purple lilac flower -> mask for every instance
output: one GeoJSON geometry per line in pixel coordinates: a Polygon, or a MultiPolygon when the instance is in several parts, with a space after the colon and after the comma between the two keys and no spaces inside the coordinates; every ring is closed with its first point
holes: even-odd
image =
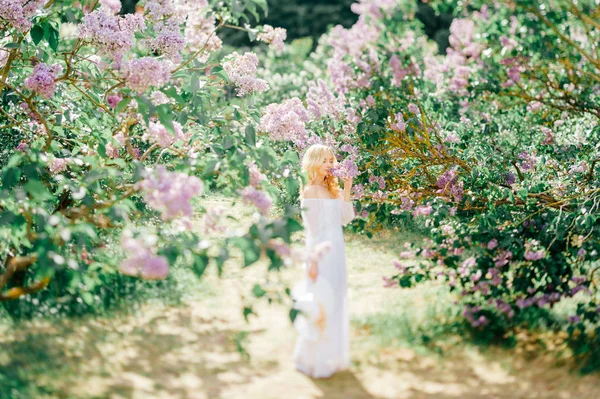
{"type": "Polygon", "coordinates": [[[498,240],[494,238],[488,242],[487,245],[488,250],[490,250],[490,251],[494,249],[498,246],[498,240]]]}
{"type": "Polygon", "coordinates": [[[208,209],[206,213],[203,218],[204,230],[205,234],[216,233],[222,233],[226,230],[226,226],[219,224],[225,212],[225,208],[221,206],[216,206],[218,207],[208,209]]]}
{"type": "Polygon", "coordinates": [[[109,13],[116,14],[121,10],[122,5],[120,0],[100,0],[99,2],[101,6],[101,8],[109,12],[109,13]]]}
{"type": "Polygon", "coordinates": [[[420,115],[420,111],[419,107],[415,104],[414,103],[410,103],[407,108],[408,108],[409,112],[410,112],[416,115],[420,115]]]}
{"type": "Polygon", "coordinates": [[[259,61],[257,55],[251,52],[248,52],[243,55],[239,55],[236,51],[223,63],[223,68],[227,73],[231,82],[237,87],[236,93],[239,97],[255,92],[261,93],[268,90],[269,86],[265,80],[256,77],[257,68],[259,61]]]}
{"type": "Polygon", "coordinates": [[[23,0],[0,0],[0,19],[5,20],[16,29],[25,34],[31,27],[32,25],[31,19],[36,13],[46,2],[46,0],[31,0],[27,1],[23,0]]]}
{"type": "Polygon", "coordinates": [[[58,64],[49,65],[42,63],[40,63],[35,66],[31,75],[25,79],[25,85],[28,89],[38,93],[45,98],[51,98],[54,94],[56,89],[55,82],[57,75],[62,72],[62,67],[58,64]]]}
{"type": "Polygon", "coordinates": [[[145,199],[149,206],[160,211],[164,220],[172,219],[180,215],[191,216],[193,211],[190,201],[192,197],[199,195],[203,189],[202,182],[197,177],[177,172],[168,172],[164,165],[157,165],[154,171],[136,185],[142,192],[145,199]]]}
{"type": "Polygon", "coordinates": [[[346,158],[345,160],[335,165],[334,169],[332,170],[332,174],[336,177],[344,179],[347,178],[353,178],[357,176],[359,172],[357,167],[354,162],[352,158],[346,158]]]}
{"type": "Polygon", "coordinates": [[[463,183],[458,181],[458,172],[454,169],[449,169],[440,176],[436,184],[439,189],[437,192],[440,194],[451,195],[456,202],[460,202],[463,197],[463,183]]]}
{"type": "Polygon", "coordinates": [[[181,52],[185,47],[186,43],[185,39],[181,33],[179,28],[179,24],[175,22],[176,23],[164,23],[155,25],[155,29],[157,32],[156,36],[151,39],[148,44],[151,49],[156,52],[163,55],[175,63],[181,62],[181,52]]]}
{"type": "Polygon", "coordinates": [[[282,104],[271,104],[266,107],[264,114],[260,121],[258,130],[268,133],[271,139],[281,141],[300,141],[306,138],[308,134],[305,127],[305,123],[310,119],[307,111],[298,98],[295,97],[284,101],[282,104]]]}
{"type": "Polygon", "coordinates": [[[22,152],[25,152],[29,150],[29,146],[28,146],[27,142],[23,141],[21,141],[17,146],[15,149],[22,152]]]}
{"type": "Polygon", "coordinates": [[[389,64],[392,71],[393,77],[391,83],[394,86],[400,86],[401,82],[404,78],[409,72],[409,68],[403,68],[400,59],[394,54],[390,59],[389,64]]]}
{"type": "Polygon", "coordinates": [[[267,216],[269,212],[272,202],[271,198],[263,191],[258,190],[251,186],[245,187],[241,193],[243,200],[245,203],[254,205],[263,215],[267,216]]]}
{"type": "Polygon", "coordinates": [[[142,140],[158,144],[162,148],[167,148],[174,144],[177,140],[181,140],[185,141],[185,136],[183,132],[182,126],[177,122],[173,122],[174,134],[169,133],[166,127],[159,122],[150,122],[148,128],[147,132],[142,136],[142,140]]]}
{"type": "Polygon", "coordinates": [[[322,79],[319,79],[316,84],[311,82],[309,84],[309,89],[306,96],[307,105],[307,109],[314,119],[318,120],[325,116],[340,121],[344,119],[344,109],[345,99],[343,95],[338,95],[337,97],[331,92],[322,79]]]}
{"type": "Polygon", "coordinates": [[[134,45],[134,36],[135,32],[145,29],[145,23],[142,15],[138,14],[128,14],[123,17],[107,14],[104,9],[98,9],[84,16],[83,22],[79,27],[79,37],[90,42],[93,46],[97,47],[100,53],[109,56],[119,64],[124,56],[134,45]]]}
{"type": "MultiPolygon", "coordinates": [[[[163,279],[167,277],[169,269],[168,261],[165,257],[156,255],[154,246],[139,240],[134,239],[130,237],[123,236],[121,243],[122,248],[127,255],[126,259],[122,261],[120,268],[121,272],[127,275],[138,276],[144,279],[163,279]]],[[[146,239],[146,241],[157,241],[153,240],[146,239]]]]}
{"type": "Polygon", "coordinates": [[[145,92],[151,87],[161,87],[169,81],[171,76],[171,63],[167,61],[163,61],[152,57],[142,57],[142,58],[131,60],[124,65],[121,71],[125,79],[127,87],[134,91],[141,93],[145,92]]]}
{"type": "Polygon", "coordinates": [[[547,145],[555,144],[554,143],[554,136],[552,130],[546,127],[542,127],[541,129],[545,136],[544,141],[543,139],[542,144],[547,145]]]}
{"type": "Polygon", "coordinates": [[[413,211],[413,216],[415,217],[423,215],[423,216],[427,216],[431,214],[433,210],[433,208],[429,205],[420,205],[416,207],[415,207],[413,211]]]}
{"type": "Polygon", "coordinates": [[[389,288],[398,286],[398,283],[394,280],[385,276],[382,277],[382,278],[384,282],[383,287],[385,288],[389,288]]]}
{"type": "Polygon", "coordinates": [[[206,11],[202,9],[204,5],[200,4],[195,9],[191,10],[186,21],[184,35],[189,48],[193,51],[203,50],[202,54],[199,56],[198,61],[202,63],[207,61],[211,53],[222,48],[222,41],[215,32],[216,28],[216,19],[214,15],[207,15],[206,11]]]}
{"type": "Polygon", "coordinates": [[[511,172],[510,172],[505,175],[505,183],[510,186],[511,185],[515,184],[516,180],[516,176],[511,172]]]}
{"type": "Polygon", "coordinates": [[[286,29],[282,28],[274,28],[269,25],[263,25],[263,31],[257,35],[257,40],[263,41],[266,43],[270,44],[270,48],[274,49],[277,53],[281,53],[284,49],[284,42],[287,38],[287,34],[286,29]]]}
{"type": "Polygon", "coordinates": [[[111,94],[113,95],[108,95],[106,98],[107,103],[112,109],[116,108],[118,104],[122,99],[122,98],[120,95],[116,94],[111,94]]]}
{"type": "Polygon", "coordinates": [[[66,170],[68,164],[68,160],[64,158],[53,158],[50,164],[48,165],[49,169],[52,174],[57,174],[61,173],[66,170]]]}

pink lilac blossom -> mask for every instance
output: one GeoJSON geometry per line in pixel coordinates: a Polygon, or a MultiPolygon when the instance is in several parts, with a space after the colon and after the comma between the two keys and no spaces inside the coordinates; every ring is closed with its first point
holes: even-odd
{"type": "Polygon", "coordinates": [[[579,163],[571,166],[569,169],[568,173],[570,174],[579,173],[583,173],[587,172],[588,168],[589,168],[586,162],[584,161],[583,161],[579,163]]]}
{"type": "Polygon", "coordinates": [[[166,127],[159,122],[150,122],[148,128],[147,132],[142,136],[142,140],[158,144],[162,148],[168,148],[178,140],[184,140],[185,142],[186,137],[184,133],[181,125],[177,122],[173,122],[174,134],[169,133],[166,127]]]}
{"type": "Polygon", "coordinates": [[[140,240],[137,240],[131,237],[123,236],[121,243],[123,249],[127,256],[120,265],[120,269],[123,274],[134,276],[138,276],[144,279],[163,279],[167,277],[169,269],[168,261],[165,257],[156,255],[154,246],[140,240]]]}
{"type": "Polygon", "coordinates": [[[396,287],[398,286],[398,282],[386,276],[382,276],[383,282],[384,280],[383,287],[386,288],[396,287]]]}
{"type": "Polygon", "coordinates": [[[307,109],[314,118],[314,119],[318,120],[324,117],[333,118],[337,121],[341,121],[344,117],[344,108],[345,100],[342,95],[335,96],[327,86],[323,80],[319,79],[317,83],[309,82],[309,89],[306,96],[307,105],[307,109]]]}
{"type": "Polygon", "coordinates": [[[50,98],[54,95],[56,88],[55,80],[57,79],[57,75],[62,72],[62,67],[58,64],[49,65],[42,63],[40,63],[35,66],[31,75],[24,80],[25,87],[32,91],[39,93],[43,97],[50,98]]]}
{"type": "Polygon", "coordinates": [[[399,112],[395,114],[395,121],[394,123],[390,125],[391,129],[396,132],[405,132],[406,128],[406,125],[402,112],[399,112]]]}
{"type": "Polygon", "coordinates": [[[32,27],[32,18],[41,7],[45,4],[47,0],[0,0],[0,19],[6,20],[13,27],[23,33],[27,32],[32,27]]]}
{"type": "Polygon", "coordinates": [[[261,183],[261,182],[266,180],[266,176],[262,173],[256,164],[255,161],[251,161],[248,165],[248,169],[250,177],[250,185],[253,187],[258,187],[261,183]]]}
{"type": "Polygon", "coordinates": [[[490,240],[487,244],[487,249],[491,251],[491,250],[495,249],[498,245],[498,240],[494,238],[495,239],[490,240]]]}
{"type": "Polygon", "coordinates": [[[164,165],[157,165],[154,171],[137,184],[138,189],[142,191],[145,201],[153,208],[161,212],[163,220],[169,220],[181,215],[190,217],[193,212],[190,202],[191,198],[202,193],[203,187],[202,182],[197,177],[178,172],[169,172],[164,165]]]}
{"type": "Polygon", "coordinates": [[[258,128],[260,131],[268,133],[272,140],[281,141],[298,141],[305,140],[308,134],[305,127],[305,123],[309,121],[309,115],[302,103],[298,98],[295,97],[287,100],[280,104],[271,104],[267,106],[262,117],[258,128]]]}
{"type": "Polygon", "coordinates": [[[15,150],[20,151],[25,153],[26,152],[29,150],[29,146],[26,141],[21,141],[17,146],[15,149],[15,150]]]}
{"type": "Polygon", "coordinates": [[[438,188],[437,194],[453,196],[454,201],[459,202],[463,199],[463,183],[458,181],[458,172],[454,169],[449,169],[440,176],[436,184],[438,188]]]}
{"type": "Polygon", "coordinates": [[[245,203],[254,205],[264,216],[268,216],[272,203],[272,201],[268,194],[251,186],[247,186],[249,187],[244,188],[241,193],[243,200],[245,203]]]}
{"type": "Polygon", "coordinates": [[[101,9],[103,9],[107,11],[112,14],[117,14],[121,9],[122,5],[120,0],[100,0],[99,2],[101,6],[101,9]]]}
{"type": "Polygon", "coordinates": [[[532,101],[534,102],[530,102],[527,106],[527,111],[530,112],[534,112],[540,109],[543,105],[541,102],[537,101],[532,101]]]}
{"type": "Polygon", "coordinates": [[[156,90],[151,93],[150,98],[151,101],[154,106],[160,106],[158,105],[168,104],[170,101],[169,97],[166,96],[163,92],[156,90]]]}
{"type": "Polygon", "coordinates": [[[68,164],[68,160],[64,158],[53,158],[51,162],[48,166],[51,173],[54,174],[58,174],[64,172],[67,168],[68,164]]]}
{"type": "Polygon", "coordinates": [[[354,58],[359,58],[363,51],[370,43],[374,43],[379,38],[379,31],[374,25],[367,23],[364,19],[360,18],[349,30],[344,28],[340,25],[335,26],[329,33],[328,41],[334,50],[334,58],[338,58],[340,59],[344,56],[349,54],[354,58]]]}
{"type": "Polygon", "coordinates": [[[328,69],[330,76],[331,81],[335,86],[338,93],[343,94],[348,92],[352,88],[356,87],[356,83],[353,71],[349,64],[344,61],[340,58],[332,57],[328,62],[328,69]]]}
{"type": "Polygon", "coordinates": [[[463,315],[467,320],[474,328],[478,328],[489,324],[489,320],[483,315],[477,317],[476,314],[480,312],[481,308],[477,306],[465,306],[463,311],[463,315]]]}
{"type": "Polygon", "coordinates": [[[204,230],[205,234],[216,233],[222,233],[226,230],[226,226],[225,226],[220,223],[223,216],[225,212],[225,208],[221,206],[217,206],[217,207],[209,209],[207,211],[203,218],[204,230]]]}
{"type": "Polygon", "coordinates": [[[215,34],[216,28],[216,19],[214,15],[208,15],[203,11],[199,12],[195,10],[189,14],[186,23],[186,27],[184,33],[185,38],[188,45],[192,51],[202,51],[199,55],[199,60],[202,64],[207,61],[211,53],[221,49],[222,45],[222,40],[215,34]]]}
{"type": "Polygon", "coordinates": [[[475,25],[474,21],[467,19],[459,19],[457,18],[452,21],[450,28],[450,33],[449,42],[453,49],[460,52],[466,56],[469,56],[474,58],[478,58],[483,48],[481,45],[473,42],[473,38],[475,33],[475,25]]]}
{"type": "Polygon", "coordinates": [[[364,186],[361,184],[355,184],[357,185],[353,185],[353,190],[354,196],[353,194],[353,199],[361,199],[364,194],[364,186]]]}
{"type": "Polygon", "coordinates": [[[410,103],[407,107],[409,111],[410,112],[416,115],[420,115],[420,113],[421,113],[419,108],[416,104],[412,103],[410,103]]]}
{"type": "Polygon", "coordinates": [[[359,172],[358,173],[358,168],[355,164],[353,158],[347,158],[336,165],[331,173],[336,177],[344,179],[345,178],[353,178],[357,176],[359,172]]]}
{"type": "Polygon", "coordinates": [[[281,53],[284,49],[284,42],[287,37],[286,29],[282,28],[274,28],[269,25],[263,25],[263,31],[257,35],[257,39],[266,43],[270,44],[269,48],[270,47],[276,51],[277,53],[281,53]]]}
{"type": "Polygon", "coordinates": [[[231,81],[237,88],[237,94],[239,97],[255,92],[261,93],[268,90],[269,86],[265,80],[256,77],[257,68],[259,61],[257,55],[251,52],[248,52],[243,55],[239,55],[236,51],[223,64],[224,69],[227,73],[231,81]]]}
{"type": "Polygon", "coordinates": [[[391,82],[393,86],[400,86],[401,82],[406,75],[408,75],[409,71],[408,69],[404,69],[401,62],[397,56],[393,55],[390,59],[389,64],[392,71],[393,77],[391,82]]]}
{"type": "Polygon", "coordinates": [[[100,52],[112,58],[119,65],[124,54],[128,52],[134,45],[134,34],[138,31],[145,29],[145,23],[142,15],[138,14],[128,14],[123,17],[106,14],[101,8],[85,15],[82,23],[79,27],[79,38],[90,41],[92,45],[97,47],[100,52]]]}
{"type": "Polygon", "coordinates": [[[146,91],[151,87],[161,87],[169,81],[171,76],[171,62],[161,60],[151,57],[143,57],[138,59],[134,59],[126,63],[121,69],[121,71],[125,79],[126,86],[135,92],[142,93],[146,91]]]}
{"type": "Polygon", "coordinates": [[[383,17],[382,10],[385,14],[392,9],[397,5],[397,1],[393,0],[358,0],[358,2],[351,5],[352,12],[361,16],[365,16],[369,15],[378,19],[383,17]]]}
{"type": "Polygon", "coordinates": [[[149,47],[154,51],[163,55],[175,63],[179,63],[182,59],[181,52],[185,47],[186,43],[185,39],[180,31],[179,23],[175,21],[169,21],[164,23],[160,23],[155,25],[156,36],[149,41],[149,47]]]}
{"type": "Polygon", "coordinates": [[[545,136],[544,141],[543,139],[542,144],[547,145],[555,144],[554,143],[554,136],[552,130],[546,127],[543,127],[541,128],[542,132],[545,136]]]}
{"type": "Polygon", "coordinates": [[[116,94],[111,94],[106,97],[107,104],[112,108],[116,108],[118,104],[122,99],[122,98],[120,95],[116,94]]]}
{"type": "Polygon", "coordinates": [[[522,170],[525,171],[529,171],[531,170],[537,165],[538,161],[537,157],[524,151],[518,155],[518,158],[522,160],[521,164],[520,165],[522,170]]]}
{"type": "Polygon", "coordinates": [[[416,207],[415,207],[412,213],[414,217],[423,216],[427,216],[431,214],[433,210],[433,208],[429,205],[420,205],[416,207]]]}

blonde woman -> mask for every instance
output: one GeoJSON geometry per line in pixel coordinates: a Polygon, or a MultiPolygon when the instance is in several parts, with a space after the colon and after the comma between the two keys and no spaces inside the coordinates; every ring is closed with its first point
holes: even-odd
{"type": "Polygon", "coordinates": [[[301,195],[302,219],[305,227],[306,241],[306,250],[309,255],[305,271],[305,280],[300,284],[302,288],[296,291],[302,298],[303,306],[296,306],[301,310],[308,309],[305,302],[308,296],[313,303],[313,316],[303,312],[294,320],[299,333],[294,352],[294,361],[296,369],[314,378],[326,378],[350,365],[349,340],[349,324],[347,302],[347,279],[344,242],[342,226],[348,224],[354,217],[354,210],[351,200],[352,178],[344,178],[344,190],[340,189],[332,171],[336,164],[336,160],[333,151],[325,145],[316,144],[307,149],[302,161],[302,167],[308,177],[308,183],[301,195]]]}

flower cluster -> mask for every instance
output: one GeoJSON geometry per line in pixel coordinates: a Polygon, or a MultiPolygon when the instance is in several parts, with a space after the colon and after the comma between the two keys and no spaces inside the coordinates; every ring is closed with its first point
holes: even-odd
{"type": "Polygon", "coordinates": [[[56,89],[55,80],[57,79],[57,75],[62,72],[62,68],[58,63],[50,66],[41,62],[35,66],[31,75],[27,78],[26,78],[24,83],[26,88],[35,92],[46,98],[51,98],[54,94],[56,89]]]}
{"type": "Polygon", "coordinates": [[[134,35],[136,31],[142,30],[146,27],[143,16],[139,14],[129,14],[123,17],[107,14],[104,9],[98,9],[84,16],[83,22],[79,27],[79,37],[90,42],[93,45],[97,47],[100,52],[112,58],[119,65],[123,57],[134,45],[134,35]]]}
{"type": "Polygon", "coordinates": [[[356,165],[353,157],[350,157],[341,162],[336,164],[332,172],[332,174],[336,177],[344,179],[345,178],[352,178],[356,177],[359,173],[357,165],[356,165]]]}
{"type": "Polygon", "coordinates": [[[259,61],[257,55],[251,52],[248,52],[243,55],[239,55],[236,51],[223,63],[223,67],[227,73],[231,81],[237,88],[237,96],[243,96],[250,93],[256,92],[260,93],[266,91],[269,87],[266,81],[256,77],[257,68],[259,61]]]}
{"type": "Polygon", "coordinates": [[[309,119],[309,115],[302,103],[298,98],[295,97],[287,100],[280,104],[271,104],[267,106],[260,121],[259,128],[260,131],[268,133],[272,140],[296,141],[305,139],[307,135],[305,124],[309,119]]]}
{"type": "Polygon", "coordinates": [[[191,216],[193,211],[190,202],[191,198],[198,195],[202,192],[203,186],[201,180],[194,176],[190,176],[183,173],[167,171],[164,165],[158,165],[153,172],[148,174],[148,176],[137,184],[137,188],[143,192],[143,196],[148,205],[155,209],[160,211],[164,220],[172,219],[181,215],[187,216],[191,216]]]}
{"type": "Polygon", "coordinates": [[[268,194],[251,186],[247,186],[249,187],[244,188],[241,193],[243,200],[245,203],[254,205],[263,215],[267,216],[272,205],[272,201],[268,194]]]}
{"type": "Polygon", "coordinates": [[[143,240],[139,239],[135,239],[128,234],[124,234],[121,241],[121,246],[127,257],[121,263],[120,269],[123,274],[134,276],[138,276],[144,279],[164,279],[168,276],[169,266],[168,262],[165,257],[156,255],[156,245],[157,237],[153,235],[145,235],[143,240]]]}
{"type": "Polygon", "coordinates": [[[54,157],[48,166],[49,169],[52,174],[58,174],[64,172],[67,168],[69,161],[68,159],[62,158],[58,158],[54,157]]]}
{"type": "Polygon", "coordinates": [[[102,9],[104,9],[110,13],[115,14],[117,14],[121,9],[122,5],[120,0],[100,0],[99,2],[101,6],[102,9]]]}
{"type": "Polygon", "coordinates": [[[262,181],[266,180],[266,176],[262,173],[254,161],[251,161],[248,165],[248,169],[250,177],[250,185],[253,187],[258,187],[262,181]]]}
{"type": "Polygon", "coordinates": [[[8,23],[18,30],[23,33],[27,32],[31,28],[32,24],[31,19],[35,14],[46,2],[46,0],[0,0],[0,19],[8,21],[8,23]]]}
{"type": "Polygon", "coordinates": [[[436,183],[438,189],[437,193],[442,195],[446,195],[451,196],[456,202],[460,202],[462,199],[464,190],[463,187],[463,183],[458,181],[458,172],[454,169],[449,169],[441,175],[436,183]]]}
{"type": "Polygon", "coordinates": [[[182,126],[177,122],[173,122],[174,134],[169,133],[166,127],[159,122],[150,122],[148,128],[147,132],[142,136],[142,140],[158,144],[162,148],[167,148],[169,147],[178,140],[186,141],[186,136],[183,131],[182,126]]]}
{"type": "Polygon", "coordinates": [[[142,93],[152,87],[160,87],[164,85],[170,80],[171,74],[171,62],[161,60],[151,57],[143,57],[141,58],[132,60],[124,64],[121,70],[128,88],[139,93],[142,93]]]}
{"type": "Polygon", "coordinates": [[[274,28],[269,25],[264,25],[263,29],[264,30],[257,35],[257,39],[269,44],[276,52],[281,53],[284,49],[284,42],[287,36],[286,29],[280,28],[274,28]]]}
{"type": "Polygon", "coordinates": [[[314,118],[314,119],[318,120],[324,117],[331,117],[338,121],[342,120],[344,117],[344,108],[345,100],[342,95],[335,96],[327,86],[325,82],[320,78],[317,83],[310,82],[308,92],[306,96],[307,109],[314,118]]]}

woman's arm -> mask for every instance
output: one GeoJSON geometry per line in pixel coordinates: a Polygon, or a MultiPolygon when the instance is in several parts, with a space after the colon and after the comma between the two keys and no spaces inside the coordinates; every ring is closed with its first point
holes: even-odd
{"type": "Polygon", "coordinates": [[[345,202],[351,202],[351,196],[352,184],[353,178],[349,177],[342,180],[344,181],[343,198],[345,202]]]}

